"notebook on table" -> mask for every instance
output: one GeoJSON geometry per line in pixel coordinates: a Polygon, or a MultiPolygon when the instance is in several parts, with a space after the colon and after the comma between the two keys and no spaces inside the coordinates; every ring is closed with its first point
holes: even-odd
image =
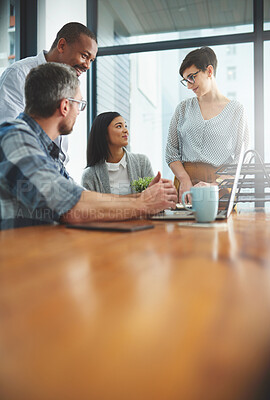
{"type": "Polygon", "coordinates": [[[113,222],[89,222],[87,223],[67,224],[66,227],[68,228],[77,229],[101,231],[123,232],[131,232],[143,230],[150,229],[154,228],[154,225],[151,224],[139,223],[113,222]]]}

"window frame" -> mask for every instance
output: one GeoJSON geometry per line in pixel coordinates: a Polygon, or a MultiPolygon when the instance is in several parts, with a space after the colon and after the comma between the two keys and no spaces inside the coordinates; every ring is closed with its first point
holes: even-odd
{"type": "Polygon", "coordinates": [[[15,34],[15,61],[31,56],[35,56],[37,52],[37,0],[15,0],[16,29],[15,34]]]}
{"type": "MultiPolygon", "coordinates": [[[[254,65],[254,148],[264,158],[264,153],[265,149],[264,142],[265,133],[264,128],[264,42],[270,39],[270,31],[264,31],[264,0],[253,0],[253,32],[197,38],[183,39],[146,43],[100,47],[98,53],[98,57],[154,51],[200,47],[205,46],[226,45],[248,43],[253,43],[254,53],[253,61],[254,65]]],[[[97,86],[97,75],[95,66],[95,74],[92,74],[91,87],[89,85],[89,90],[92,94],[92,101],[96,102],[97,86]]],[[[91,14],[96,16],[95,25],[97,29],[98,0],[88,0],[90,15],[94,10],[97,14],[91,14]]],[[[96,115],[96,108],[93,107],[91,117],[89,120],[89,127],[96,115]]],[[[256,187],[256,191],[260,191],[261,187],[256,187]]]]}

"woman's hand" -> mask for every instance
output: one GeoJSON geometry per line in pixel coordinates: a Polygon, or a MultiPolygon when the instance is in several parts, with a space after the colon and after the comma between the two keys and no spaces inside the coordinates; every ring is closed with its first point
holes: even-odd
{"type": "MultiPolygon", "coordinates": [[[[189,176],[185,169],[183,165],[180,161],[175,161],[171,163],[170,162],[170,167],[175,176],[178,180],[180,184],[178,192],[179,198],[178,200],[181,204],[182,200],[182,195],[185,191],[189,191],[192,186],[193,186],[189,176]]],[[[188,195],[186,200],[189,204],[191,201],[191,196],[188,195]]]]}
{"type": "MultiPolygon", "coordinates": [[[[186,173],[186,177],[182,178],[180,182],[179,191],[179,202],[182,202],[182,196],[184,192],[189,191],[192,186],[193,186],[191,181],[188,175],[186,173]]],[[[191,196],[189,195],[187,195],[184,202],[191,203],[191,196]]]]}
{"type": "Polygon", "coordinates": [[[209,183],[201,181],[199,182],[195,185],[193,186],[196,187],[203,187],[214,186],[218,186],[218,183],[216,182],[209,183]]]}

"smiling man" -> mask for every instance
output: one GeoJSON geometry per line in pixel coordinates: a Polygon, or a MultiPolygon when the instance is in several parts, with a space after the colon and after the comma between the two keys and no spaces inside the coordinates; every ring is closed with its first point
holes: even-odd
{"type": "MultiPolygon", "coordinates": [[[[26,76],[32,68],[44,63],[49,62],[63,63],[71,66],[75,69],[78,77],[89,69],[91,64],[95,59],[98,50],[97,41],[95,34],[82,24],[77,22],[71,22],[64,25],[57,34],[55,40],[50,48],[49,52],[43,51],[34,57],[29,57],[16,62],[5,70],[0,79],[0,123],[15,119],[25,108],[25,98],[24,89],[26,76]]],[[[60,158],[62,162],[67,163],[69,158],[67,153],[68,145],[68,141],[66,136],[60,136],[54,141],[60,149],[60,158]]]]}

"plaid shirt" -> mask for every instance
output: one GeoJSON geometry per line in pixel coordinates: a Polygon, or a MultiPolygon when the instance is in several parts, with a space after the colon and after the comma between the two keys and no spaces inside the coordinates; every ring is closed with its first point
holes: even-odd
{"type": "Polygon", "coordinates": [[[62,163],[59,159],[59,149],[43,130],[37,122],[25,113],[21,113],[16,120],[0,125],[0,229],[45,224],[49,224],[59,220],[61,215],[70,210],[79,201],[83,188],[75,183],[69,176],[62,163]]]}

